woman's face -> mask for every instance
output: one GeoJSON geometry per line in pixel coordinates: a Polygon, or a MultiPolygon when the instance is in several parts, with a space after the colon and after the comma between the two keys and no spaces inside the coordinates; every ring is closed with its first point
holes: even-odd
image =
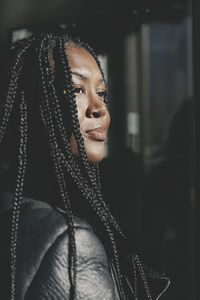
{"type": "MultiPolygon", "coordinates": [[[[108,111],[104,102],[105,94],[105,84],[98,66],[95,60],[91,54],[83,48],[79,48],[75,46],[70,46],[67,50],[67,54],[72,73],[72,76],[76,99],[76,102],[78,110],[78,117],[80,125],[80,130],[84,140],[84,144],[88,159],[91,162],[97,162],[103,159],[104,155],[104,143],[106,139],[106,136],[110,121],[110,116],[108,111]]],[[[74,156],[79,156],[77,145],[74,135],[72,134],[70,141],[72,152],[74,156]]]]}

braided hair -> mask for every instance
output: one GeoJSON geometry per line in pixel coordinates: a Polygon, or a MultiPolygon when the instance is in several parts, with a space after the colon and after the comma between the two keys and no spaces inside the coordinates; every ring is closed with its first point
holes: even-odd
{"type": "Polygon", "coordinates": [[[83,42],[78,38],[73,38],[65,34],[58,34],[46,33],[44,34],[34,35],[30,38],[18,41],[11,46],[10,53],[11,58],[8,71],[8,83],[6,92],[1,98],[0,127],[0,144],[4,138],[8,129],[10,120],[15,118],[18,123],[18,149],[17,172],[16,184],[12,210],[12,217],[10,247],[10,300],[15,300],[16,262],[17,258],[16,255],[18,231],[20,215],[20,206],[23,195],[24,181],[26,176],[27,162],[27,151],[29,136],[33,134],[37,135],[39,131],[43,130],[45,134],[59,192],[59,198],[65,212],[66,220],[69,230],[69,258],[70,299],[76,299],[76,266],[77,262],[76,253],[74,219],[72,205],[69,196],[67,184],[66,175],[70,176],[82,196],[91,208],[107,234],[110,245],[112,261],[115,267],[119,285],[119,292],[121,299],[125,298],[122,278],[120,269],[120,265],[116,240],[116,234],[118,233],[123,236],[118,224],[104,201],[101,193],[98,166],[96,163],[92,164],[88,161],[78,119],[78,113],[72,79],[72,75],[66,51],[66,47],[74,46],[86,49],[95,59],[104,79],[104,75],[99,60],[91,47],[83,42]],[[80,156],[80,160],[75,159],[71,151],[70,142],[70,137],[73,132],[77,143],[80,156]],[[39,120],[39,125],[32,124],[35,117],[39,120]]]}

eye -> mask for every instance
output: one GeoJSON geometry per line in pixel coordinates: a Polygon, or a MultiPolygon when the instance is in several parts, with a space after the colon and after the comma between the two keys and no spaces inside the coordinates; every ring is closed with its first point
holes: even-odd
{"type": "Polygon", "coordinates": [[[77,94],[83,94],[84,92],[83,88],[79,87],[75,87],[74,89],[74,93],[77,94]]]}
{"type": "Polygon", "coordinates": [[[101,91],[97,93],[98,96],[104,99],[105,99],[106,95],[106,92],[105,91],[101,91]]]}

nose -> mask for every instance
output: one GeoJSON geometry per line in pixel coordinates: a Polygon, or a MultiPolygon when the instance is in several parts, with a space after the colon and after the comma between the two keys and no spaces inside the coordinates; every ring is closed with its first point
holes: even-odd
{"type": "Polygon", "coordinates": [[[103,102],[101,98],[100,100],[96,94],[96,97],[94,97],[99,99],[93,99],[91,102],[90,100],[86,111],[86,117],[91,118],[102,118],[106,115],[107,111],[107,109],[104,102],[103,102]]]}

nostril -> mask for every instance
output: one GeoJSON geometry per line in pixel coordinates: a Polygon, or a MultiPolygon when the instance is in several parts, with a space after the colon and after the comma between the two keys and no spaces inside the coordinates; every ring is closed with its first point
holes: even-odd
{"type": "Polygon", "coordinates": [[[103,108],[88,107],[88,109],[86,111],[86,116],[89,118],[99,118],[103,117],[106,113],[106,110],[103,108]]]}

